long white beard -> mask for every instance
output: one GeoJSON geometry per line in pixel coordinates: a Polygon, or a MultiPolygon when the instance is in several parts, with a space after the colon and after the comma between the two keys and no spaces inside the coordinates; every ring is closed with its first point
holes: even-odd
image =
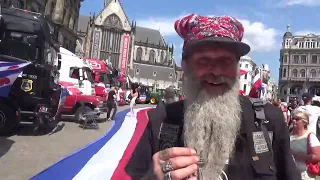
{"type": "Polygon", "coordinates": [[[238,91],[239,87],[238,82],[235,82],[232,88],[224,94],[220,96],[208,94],[205,90],[198,89],[195,84],[187,80],[184,83],[186,98],[184,122],[184,139],[187,147],[194,148],[200,153],[205,162],[204,166],[201,170],[203,179],[216,180],[221,174],[227,161],[230,157],[234,148],[235,141],[239,131],[241,123],[241,109],[238,91]]]}

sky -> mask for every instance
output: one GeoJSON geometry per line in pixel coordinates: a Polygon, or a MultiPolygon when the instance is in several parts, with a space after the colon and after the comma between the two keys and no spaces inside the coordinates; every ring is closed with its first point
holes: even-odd
{"type": "MultiPolygon", "coordinates": [[[[310,33],[320,34],[320,23],[314,20],[320,19],[320,15],[319,11],[320,5],[320,0],[227,0],[160,0],[151,1],[149,0],[120,0],[123,8],[130,22],[133,20],[136,21],[137,25],[154,29],[159,29],[169,44],[173,44],[175,48],[174,57],[178,65],[180,64],[182,43],[182,40],[176,33],[173,26],[174,21],[182,17],[193,13],[201,15],[229,15],[238,19],[243,25],[245,30],[243,41],[247,43],[251,46],[251,52],[248,54],[258,66],[265,64],[269,65],[271,75],[277,82],[279,73],[279,62],[280,50],[282,43],[282,38],[287,29],[287,25],[290,24],[293,35],[302,35],[310,33]]],[[[104,0],[85,0],[81,6],[80,14],[85,15],[90,15],[90,13],[97,13],[101,11],[103,7],[104,0]]]]}

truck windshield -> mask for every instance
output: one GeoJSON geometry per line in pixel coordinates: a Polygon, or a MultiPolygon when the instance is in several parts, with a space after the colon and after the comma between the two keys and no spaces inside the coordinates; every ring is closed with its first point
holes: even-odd
{"type": "Polygon", "coordinates": [[[91,69],[89,68],[84,67],[83,69],[82,67],[83,71],[84,80],[87,80],[91,82],[92,83],[94,83],[91,73],[91,69]]]}
{"type": "Polygon", "coordinates": [[[30,61],[34,61],[38,59],[39,48],[37,47],[35,39],[36,37],[32,35],[23,33],[9,32],[11,33],[6,33],[0,44],[0,53],[6,55],[26,60],[30,61]]]}

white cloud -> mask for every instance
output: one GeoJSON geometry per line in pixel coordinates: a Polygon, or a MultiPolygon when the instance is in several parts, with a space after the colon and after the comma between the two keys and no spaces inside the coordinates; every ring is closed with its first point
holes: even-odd
{"type": "Polygon", "coordinates": [[[292,6],[296,5],[311,6],[320,6],[320,1],[318,0],[283,0],[279,3],[278,4],[278,5],[283,6],[292,6]]]}
{"type": "MultiPolygon", "coordinates": [[[[277,43],[276,38],[277,32],[275,29],[267,27],[267,26],[260,22],[251,22],[248,20],[240,20],[245,28],[245,32],[243,41],[247,43],[251,46],[252,51],[261,52],[267,52],[275,48],[277,43]]],[[[141,26],[150,28],[155,29],[159,29],[164,36],[177,36],[177,35],[174,29],[174,21],[184,16],[180,16],[178,17],[171,17],[167,18],[163,17],[152,17],[145,19],[137,20],[138,25],[141,26]]]]}

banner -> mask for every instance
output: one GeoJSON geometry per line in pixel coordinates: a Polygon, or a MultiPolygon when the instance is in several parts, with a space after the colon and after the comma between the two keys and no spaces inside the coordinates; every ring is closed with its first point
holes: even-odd
{"type": "Polygon", "coordinates": [[[33,180],[109,180],[130,180],[131,178],[126,174],[124,170],[132,154],[148,123],[146,112],[149,108],[135,109],[136,117],[131,117],[129,110],[119,112],[116,116],[111,129],[102,137],[96,141],[82,149],[67,157],[58,162],[30,179],[33,180]]]}
{"type": "Polygon", "coordinates": [[[123,38],[122,48],[121,59],[121,66],[120,70],[123,76],[126,76],[127,74],[127,66],[129,54],[129,50],[130,36],[128,35],[124,35],[123,38]]]}
{"type": "MultiPolygon", "coordinates": [[[[23,70],[23,68],[29,64],[31,63],[21,60],[22,61],[17,61],[17,59],[14,59],[15,62],[6,62],[1,60],[3,59],[0,59],[0,96],[3,97],[8,97],[11,87],[13,84],[15,80],[16,80],[23,70]]],[[[10,58],[4,58],[4,60],[6,60],[10,61],[10,58]]]]}

